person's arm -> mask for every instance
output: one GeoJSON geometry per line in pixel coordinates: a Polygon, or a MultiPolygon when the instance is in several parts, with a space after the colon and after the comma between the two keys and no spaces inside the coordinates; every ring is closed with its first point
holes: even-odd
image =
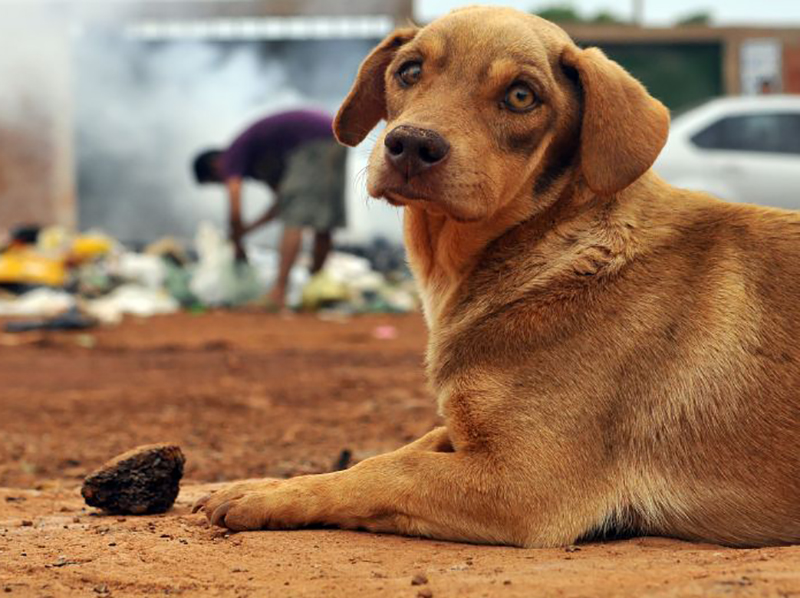
{"type": "Polygon", "coordinates": [[[242,179],[238,177],[229,177],[226,182],[229,199],[229,214],[230,238],[234,245],[237,259],[246,261],[247,257],[242,244],[242,239],[245,232],[242,220],[241,206],[242,200],[242,179]]]}
{"type": "Polygon", "coordinates": [[[269,222],[275,218],[278,213],[278,201],[276,200],[270,208],[260,217],[256,220],[250,224],[244,227],[244,232],[248,233],[257,228],[269,222]]]}

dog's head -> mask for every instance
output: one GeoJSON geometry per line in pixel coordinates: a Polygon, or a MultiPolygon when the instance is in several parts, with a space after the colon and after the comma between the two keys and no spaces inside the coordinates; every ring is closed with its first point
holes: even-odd
{"type": "Polygon", "coordinates": [[[388,36],[363,62],[351,91],[340,109],[333,126],[338,140],[347,145],[358,145],[382,118],[388,123],[369,158],[368,192],[398,205],[417,204],[462,221],[483,220],[513,201],[537,201],[562,176],[581,176],[596,195],[612,195],[628,186],[650,168],[666,140],[669,123],[668,111],[624,70],[597,49],[579,49],[563,30],[546,20],[510,9],[471,7],[453,12],[422,29],[401,29],[388,36]]]}

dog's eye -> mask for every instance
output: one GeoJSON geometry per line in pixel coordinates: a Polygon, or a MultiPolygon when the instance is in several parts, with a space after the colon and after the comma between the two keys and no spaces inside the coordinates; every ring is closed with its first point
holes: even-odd
{"type": "Polygon", "coordinates": [[[409,87],[418,82],[421,77],[422,66],[420,62],[416,61],[408,61],[401,66],[397,72],[397,76],[399,80],[404,87],[409,87]]]}
{"type": "Polygon", "coordinates": [[[537,104],[537,99],[534,93],[529,86],[520,82],[513,84],[507,89],[504,100],[504,105],[511,110],[517,112],[524,112],[533,108],[537,104]]]}

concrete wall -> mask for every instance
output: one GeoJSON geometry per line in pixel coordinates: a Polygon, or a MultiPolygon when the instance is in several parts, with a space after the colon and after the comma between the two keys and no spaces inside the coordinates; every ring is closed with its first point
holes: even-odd
{"type": "Polygon", "coordinates": [[[5,20],[0,27],[0,128],[0,236],[11,227],[24,222],[72,226],[75,221],[75,203],[72,154],[72,97],[70,51],[71,45],[67,31],[47,23],[26,24],[21,30],[5,20]]]}

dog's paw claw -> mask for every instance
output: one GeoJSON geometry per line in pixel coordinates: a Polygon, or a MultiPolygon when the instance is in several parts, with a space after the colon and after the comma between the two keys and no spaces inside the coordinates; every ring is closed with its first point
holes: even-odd
{"type": "Polygon", "coordinates": [[[230,509],[234,505],[234,501],[226,501],[217,507],[210,516],[209,519],[211,526],[227,527],[225,523],[225,517],[230,509]]]}
{"type": "Polygon", "coordinates": [[[198,512],[203,509],[212,495],[212,493],[208,493],[197,500],[193,505],[191,511],[193,514],[198,512]]]}

